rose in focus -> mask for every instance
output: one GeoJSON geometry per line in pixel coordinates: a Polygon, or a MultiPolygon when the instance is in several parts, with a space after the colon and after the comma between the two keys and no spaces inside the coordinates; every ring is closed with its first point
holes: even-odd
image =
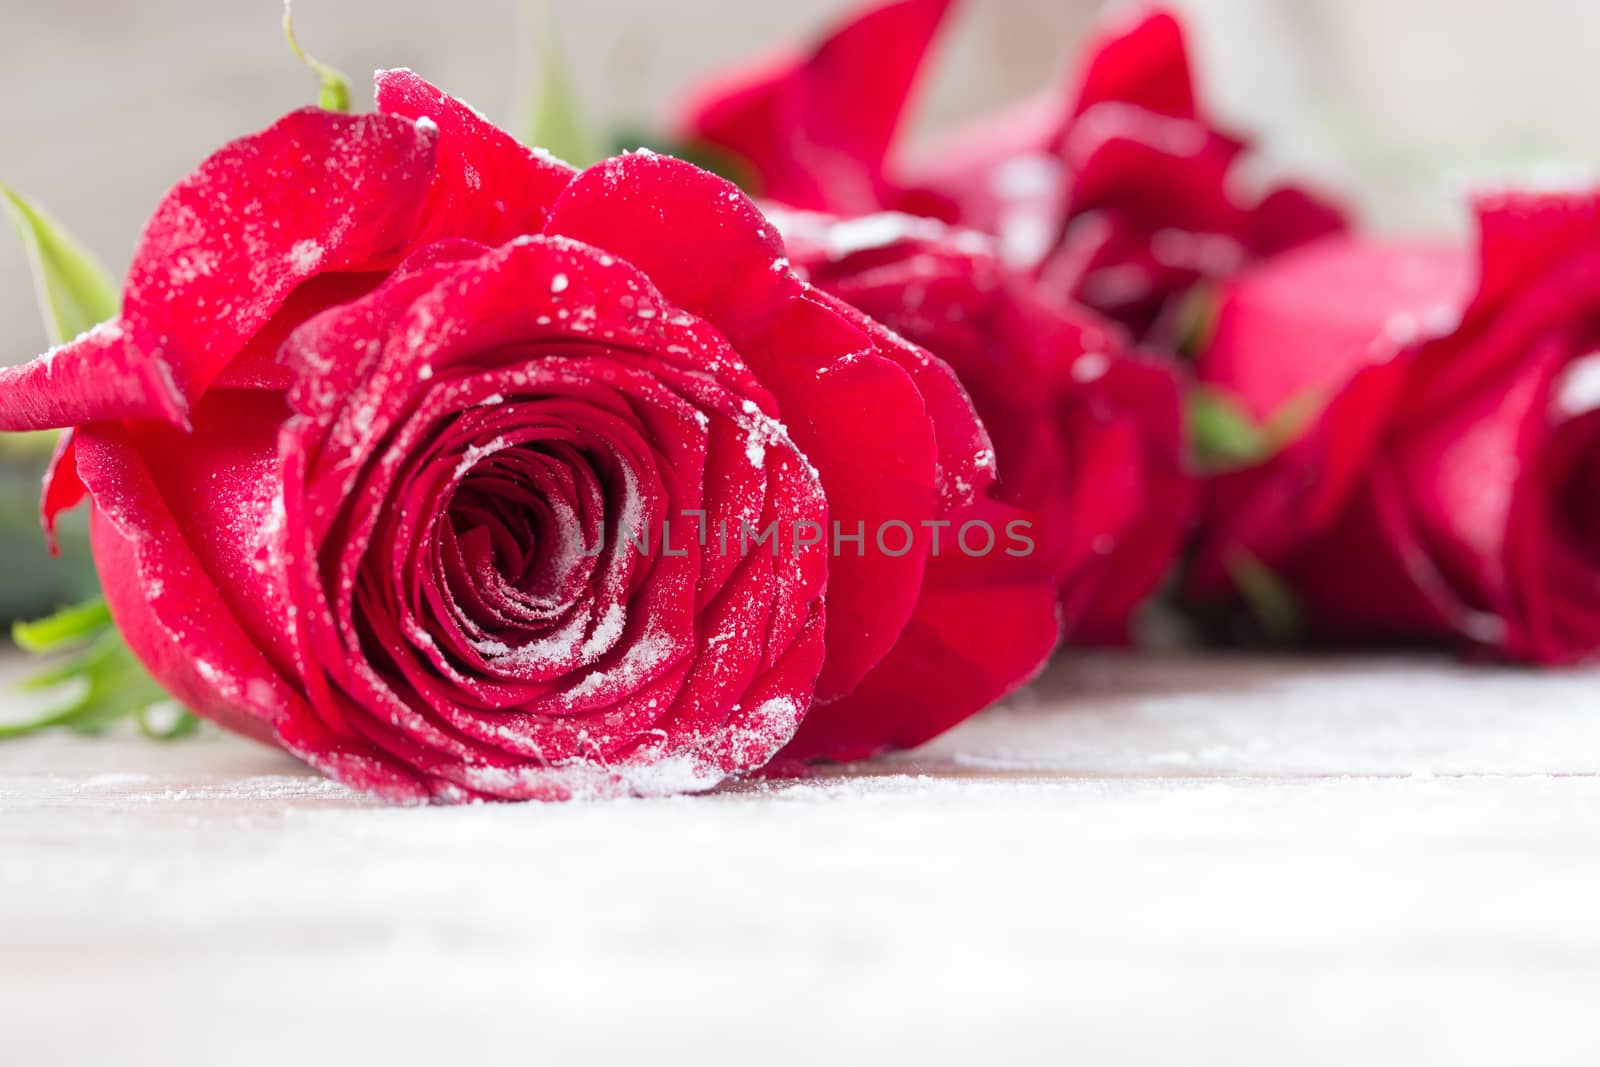
{"type": "Polygon", "coordinates": [[[379,73],[377,114],[354,117],[307,109],[220,151],[170,193],[149,224],[129,275],[121,316],[25,367],[0,372],[0,429],[71,427],[44,495],[45,521],[89,495],[101,578],[124,637],[161,683],[200,714],[289,750],[339,780],[399,800],[520,799],[703,788],[765,764],[789,743],[789,759],[862,755],[920,741],[1005,695],[1034,672],[1057,643],[1053,583],[1035,561],[994,554],[944,567],[930,540],[939,523],[981,516],[999,528],[1025,513],[996,498],[992,445],[967,396],[945,364],[791,274],[773,228],[738,189],[685,163],[640,153],[580,172],[531,151],[408,71],[379,73]],[[900,520],[918,532],[907,552],[830,553],[824,544],[778,553],[725,553],[686,538],[682,554],[633,552],[629,534],[698,512],[707,523],[865,526],[900,520]],[[990,641],[1013,651],[1001,664],[988,660],[990,641]]]}

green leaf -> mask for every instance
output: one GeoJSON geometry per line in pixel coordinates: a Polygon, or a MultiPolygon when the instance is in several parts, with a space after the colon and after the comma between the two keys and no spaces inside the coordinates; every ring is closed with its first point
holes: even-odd
{"type": "Polygon", "coordinates": [[[13,625],[12,636],[17,645],[26,651],[40,655],[52,653],[74,645],[80,645],[97,637],[113,624],[107,603],[102,597],[82,604],[67,608],[47,618],[31,622],[18,622],[13,625]]]}
{"type": "Polygon", "coordinates": [[[1323,390],[1316,388],[1306,390],[1283,405],[1268,419],[1265,428],[1269,446],[1274,454],[1300,437],[1327,404],[1327,397],[1323,390]]]}
{"type": "Polygon", "coordinates": [[[348,78],[337,69],[319,61],[305,51],[298,43],[293,30],[292,0],[284,0],[283,31],[288,44],[296,56],[319,78],[318,106],[329,111],[346,112],[350,110],[350,88],[348,78]]]}
{"type": "Polygon", "coordinates": [[[199,724],[190,713],[173,705],[170,696],[150,677],[126,644],[112,620],[105,601],[101,599],[63,610],[50,618],[14,626],[13,634],[19,645],[31,652],[59,654],[64,658],[21,683],[24,691],[45,691],[65,687],[69,694],[54,708],[24,722],[0,724],[0,739],[16,738],[51,728],[64,728],[81,734],[95,734],[124,719],[133,718],[145,736],[164,741],[191,734],[199,724]]]}
{"type": "Polygon", "coordinates": [[[40,535],[39,514],[40,482],[56,443],[57,433],[36,434],[0,434],[0,562],[0,624],[0,643],[13,619],[35,617],[64,604],[75,603],[100,592],[89,547],[86,508],[61,517],[57,532],[61,555],[52,557],[40,535]]]}
{"type": "Polygon", "coordinates": [[[528,86],[527,120],[522,123],[524,144],[544,150],[576,167],[587,167],[603,158],[583,119],[561,51],[553,14],[547,0],[524,0],[521,10],[526,40],[537,45],[524,51],[523,67],[532,68],[536,54],[541,77],[534,77],[526,72],[521,80],[528,86]]]}
{"type": "Polygon", "coordinates": [[[1267,637],[1276,643],[1287,644],[1296,642],[1305,631],[1305,612],[1297,594],[1283,578],[1250,553],[1238,553],[1229,563],[1229,572],[1246,604],[1262,626],[1267,637]]]}
{"type": "Polygon", "coordinates": [[[1232,396],[1220,390],[1202,386],[1193,389],[1188,398],[1188,428],[1193,450],[1203,470],[1212,471],[1251,466],[1270,458],[1273,450],[1267,433],[1232,396]]]}
{"type": "Polygon", "coordinates": [[[1283,405],[1263,423],[1256,422],[1233,395],[1219,389],[1200,385],[1191,391],[1187,399],[1188,430],[1192,451],[1201,470],[1206,473],[1216,473],[1259,465],[1274,457],[1286,446],[1298,439],[1325,405],[1325,395],[1320,389],[1309,389],[1283,405]]]}
{"type": "Polygon", "coordinates": [[[623,126],[612,131],[609,141],[609,154],[613,155],[639,149],[648,149],[657,153],[683,160],[730,181],[753,196],[759,195],[758,180],[750,167],[734,155],[713,145],[694,142],[669,141],[652,135],[646,130],[630,126],[623,126]]]}
{"type": "Polygon", "coordinates": [[[4,185],[0,185],[0,203],[13,223],[29,260],[40,309],[51,344],[60,345],[119,313],[119,292],[105,269],[93,255],[45,211],[4,185]]]}
{"type": "Polygon", "coordinates": [[[1214,335],[1221,303],[1220,286],[1208,281],[1202,281],[1190,287],[1182,297],[1178,307],[1178,327],[1177,352],[1189,360],[1196,359],[1206,349],[1214,335]]]}
{"type": "MultiPolygon", "coordinates": [[[[47,461],[53,455],[59,436],[58,430],[25,432],[0,434],[0,464],[22,462],[47,461]]],[[[33,495],[37,496],[37,488],[35,484],[33,495]]]]}

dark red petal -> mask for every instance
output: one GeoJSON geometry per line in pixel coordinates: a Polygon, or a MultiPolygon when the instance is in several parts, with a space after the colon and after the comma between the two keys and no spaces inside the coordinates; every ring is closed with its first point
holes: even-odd
{"type": "Polygon", "coordinates": [[[780,417],[823,479],[832,520],[850,534],[864,523],[870,544],[859,558],[852,547],[833,560],[828,627],[829,658],[818,692],[832,696],[845,691],[888,650],[912,609],[927,546],[893,559],[870,543],[879,523],[895,519],[918,525],[939,515],[937,432],[948,441],[951,492],[959,496],[958,477],[970,472],[969,492],[989,483],[978,469],[980,426],[946,369],[806,290],[788,271],[776,230],[732,184],[677,160],[637,153],[600,164],[575,179],[552,214],[550,230],[616,254],[647,274],[668,299],[718,326],[778,401],[780,417]],[[935,410],[916,383],[926,381],[935,410]]]}
{"type": "MultiPolygon", "coordinates": [[[[1007,554],[1006,524],[1026,514],[991,502],[955,515],[956,529],[946,536],[938,558],[931,560],[917,608],[895,648],[843,699],[814,707],[779,760],[855,760],[921,744],[1022,687],[1036,675],[1059,643],[1055,580],[1051,562],[1041,552],[1015,558],[1007,554]],[[998,536],[994,551],[974,559],[951,541],[966,521],[987,521],[998,536]]],[[[969,544],[977,550],[984,539],[975,532],[969,544]]]]}
{"type": "Polygon", "coordinates": [[[1173,14],[1163,9],[1144,10],[1135,7],[1130,25],[1126,16],[1102,27],[1099,37],[1086,48],[1089,57],[1077,95],[1074,114],[1080,114],[1100,103],[1112,101],[1135,105],[1160,114],[1184,118],[1197,117],[1194,86],[1181,24],[1173,14]]]}
{"type": "Polygon", "coordinates": [[[155,424],[136,427],[108,424],[80,429],[76,446],[79,469],[94,498],[93,547],[107,599],[126,642],[153,676],[184,705],[230,729],[283,747],[341,782],[402,802],[423,800],[429,795],[413,771],[363,745],[356,746],[328,731],[307,708],[295,669],[284,654],[297,624],[288,610],[281,552],[283,530],[273,498],[278,469],[272,454],[282,399],[257,392],[213,393],[197,409],[193,435],[155,424]]]}
{"type": "Polygon", "coordinates": [[[1238,141],[1195,120],[1175,118],[1116,103],[1106,103],[1079,117],[1066,134],[1062,153],[1074,177],[1072,207],[1075,214],[1103,208],[1116,212],[1119,227],[1147,241],[1161,229],[1239,236],[1248,218],[1226,187],[1228,174],[1243,148],[1238,141]]]}
{"type": "Polygon", "coordinates": [[[1262,264],[1230,283],[1219,305],[1215,327],[1197,367],[1202,382],[1228,391],[1258,422],[1273,418],[1287,405],[1311,395],[1331,396],[1365,366],[1389,359],[1395,350],[1421,335],[1430,323],[1454,321],[1473,281],[1471,260],[1453,246],[1421,243],[1384,245],[1342,239],[1325,241],[1262,264]]]}
{"type": "Polygon", "coordinates": [[[375,73],[377,106],[381,112],[433,124],[437,129],[437,162],[417,246],[439,238],[468,238],[494,246],[522,234],[537,233],[542,229],[551,206],[577,172],[560,160],[527,148],[462,101],[448,95],[407,69],[381,70],[375,73]]]}
{"type": "Polygon", "coordinates": [[[755,172],[762,195],[794,207],[859,214],[883,207],[886,194],[885,163],[933,41],[951,5],[951,0],[903,0],[870,8],[830,33],[803,55],[783,54],[748,70],[726,75],[698,91],[681,121],[686,135],[730,152],[755,172]]]}
{"type": "Polygon", "coordinates": [[[128,328],[121,320],[111,320],[23,366],[0,368],[0,431],[25,431],[60,428],[113,418],[152,419],[182,424],[187,417],[188,401],[176,385],[172,364],[161,350],[144,350],[130,340],[128,328]]]}
{"type": "MultiPolygon", "coordinates": [[[[1079,464],[1082,495],[1117,496],[1121,490],[1131,511],[1120,523],[1090,529],[1089,558],[1074,589],[1070,583],[1064,588],[1063,605],[1068,640],[1084,643],[1121,644],[1128,640],[1131,617],[1153,595],[1173,569],[1195,523],[1200,487],[1186,467],[1182,393],[1177,375],[1165,364],[1126,355],[1111,361],[1104,377],[1089,384],[1089,407],[1099,418],[1079,427],[1081,433],[1097,427],[1104,437],[1116,437],[1119,431],[1131,438],[1135,454],[1118,467],[1108,460],[1098,465],[1079,464]]],[[[1079,443],[1083,454],[1095,455],[1091,441],[1079,443]]]]}
{"type": "Polygon", "coordinates": [[[68,429],[61,432],[43,480],[41,499],[40,518],[50,552],[54,556],[59,550],[56,534],[57,521],[61,513],[76,506],[84,500],[87,491],[77,471],[75,440],[75,430],[68,429]]]}
{"type": "Polygon", "coordinates": [[[1455,316],[1471,281],[1469,262],[1456,249],[1433,245],[1368,245],[1331,239],[1257,267],[1231,284],[1221,304],[1214,334],[1197,367],[1201,381],[1235,398],[1258,423],[1286,416],[1307,422],[1298,439],[1264,465],[1214,479],[1209,487],[1205,529],[1187,579],[1190,594],[1205,597],[1229,588],[1231,569],[1244,553],[1273,569],[1282,568],[1337,518],[1357,489],[1417,370],[1418,352],[1403,345],[1455,316]]]}
{"type": "Polygon", "coordinates": [[[742,335],[760,329],[800,288],[784,271],[784,246],[774,227],[735,185],[683,161],[642,151],[610,159],[583,172],[572,182],[552,210],[546,232],[579,240],[627,260],[652,280],[669,301],[715,324],[739,348],[742,335]]]}
{"type": "Polygon", "coordinates": [[[937,484],[944,509],[966,507],[988,493],[996,478],[996,465],[992,443],[966,390],[948,365],[923,348],[909,342],[854,307],[822,293],[815,297],[870,337],[879,355],[899,365],[913,379],[932,423],[937,445],[937,484]]]}
{"type": "Polygon", "coordinates": [[[1536,274],[1491,304],[1481,291],[1467,308],[1453,332],[1430,331],[1431,336],[1418,346],[1418,381],[1424,386],[1410,391],[1401,418],[1411,426],[1448,415],[1454,408],[1474,402],[1474,395],[1487,388],[1492,389],[1519,375],[1530,352],[1544,345],[1553,336],[1561,336],[1570,347],[1589,344],[1582,332],[1600,296],[1600,241],[1592,240],[1545,264],[1536,274]]]}
{"type": "MultiPolygon", "coordinates": [[[[347,116],[309,108],[289,115],[264,131],[226,146],[173,188],[153,215],[134,258],[124,297],[123,320],[129,343],[142,359],[168,366],[177,391],[191,406],[303,282],[322,272],[386,269],[396,262],[414,233],[432,175],[435,138],[407,121],[383,115],[347,116]]],[[[103,404],[77,421],[148,416],[103,404]]]]}
{"type": "Polygon", "coordinates": [[[1513,295],[1542,270],[1547,270],[1600,238],[1600,194],[1591,189],[1564,193],[1508,191],[1482,194],[1473,201],[1479,227],[1480,280],[1473,306],[1489,310],[1513,295]]]}
{"type": "Polygon", "coordinates": [[[824,618],[820,605],[812,604],[802,627],[768,671],[750,684],[732,718],[703,744],[698,757],[713,768],[752,770],[769,763],[793,737],[797,721],[808,713],[815,679],[824,655],[824,618]]]}
{"type": "Polygon", "coordinates": [[[1232,587],[1232,570],[1245,555],[1275,571],[1286,566],[1336,522],[1361,487],[1415,366],[1412,353],[1403,354],[1361,369],[1311,420],[1300,436],[1263,464],[1213,477],[1207,481],[1204,526],[1185,579],[1190,594],[1203,599],[1218,595],[1232,587]]]}
{"type": "Polygon", "coordinates": [[[1497,619],[1463,601],[1445,575],[1439,570],[1411,516],[1404,490],[1390,465],[1381,458],[1372,463],[1369,474],[1335,524],[1305,552],[1286,574],[1305,603],[1313,631],[1337,637],[1420,639],[1455,639],[1473,637],[1497,641],[1504,628],[1497,619]]]}
{"type": "Polygon", "coordinates": [[[606,502],[569,476],[566,485],[526,447],[567,431],[573,462],[591,465],[615,488],[624,465],[642,524],[656,529],[679,503],[717,516],[767,506],[778,517],[824,518],[824,502],[804,461],[773,433],[754,454],[746,427],[777,408],[721,334],[676,306],[622,257],[566,237],[533,235],[491,251],[468,247],[407,265],[372,295],[311,320],[288,343],[297,411],[285,431],[287,560],[299,618],[296,649],[317,726],[355,750],[368,748],[415,770],[437,798],[543,798],[704,787],[769,756],[787,739],[808,702],[822,648],[821,590],[827,573],[819,549],[800,561],[759,558],[701,567],[698,557],[638,560],[610,551],[577,578],[588,590],[569,646],[551,648],[552,663],[515,662],[516,654],[566,630],[567,616],[540,615],[483,579],[485,568],[523,572],[536,543],[513,543],[497,506],[556,494],[571,503],[573,520],[592,530],[606,502]],[[465,523],[441,530],[438,517],[448,508],[465,523]]]}
{"type": "Polygon", "coordinates": [[[229,728],[263,740],[272,740],[274,724],[299,698],[259,649],[259,636],[248,632],[229,604],[218,582],[192,548],[131,434],[124,427],[108,424],[81,429],[76,444],[79,470],[94,499],[94,550],[105,592],[125,640],[158,681],[187,706],[229,728]]]}
{"type": "Polygon", "coordinates": [[[790,313],[776,323],[764,345],[743,351],[763,382],[778,399],[781,415],[796,443],[821,476],[833,528],[852,538],[864,531],[865,541],[838,542],[830,559],[828,603],[828,658],[818,685],[819,699],[827,700],[849,691],[892,647],[916,604],[929,548],[920,524],[940,517],[943,511],[936,488],[937,450],[933,426],[911,374],[865,345],[851,353],[845,344],[867,340],[831,311],[808,298],[794,301],[790,313]],[[914,549],[898,557],[899,543],[890,539],[888,554],[877,545],[876,531],[893,521],[908,523],[919,536],[914,549]]]}
{"type": "MultiPolygon", "coordinates": [[[[1600,427],[1600,409],[1589,409],[1559,421],[1519,489],[1507,545],[1508,564],[1512,573],[1516,610],[1508,615],[1504,651],[1509,655],[1536,663],[1557,665],[1592,661],[1600,647],[1600,449],[1595,448],[1600,427]]],[[[1577,367],[1577,375],[1593,367],[1577,367]]]]}
{"type": "MultiPolygon", "coordinates": [[[[1552,386],[1567,357],[1570,343],[1564,335],[1549,335],[1523,353],[1514,374],[1494,381],[1422,425],[1392,431],[1386,446],[1420,540],[1426,544],[1437,568],[1448,577],[1462,600],[1504,618],[1515,613],[1506,548],[1517,494],[1535,474],[1538,453],[1543,447],[1552,386]]],[[[1419,377],[1411,388],[1427,389],[1427,380],[1419,377]]]]}
{"type": "Polygon", "coordinates": [[[1285,186],[1270,191],[1251,212],[1245,242],[1257,255],[1270,256],[1343,232],[1349,224],[1344,211],[1334,203],[1295,186],[1285,186]]]}

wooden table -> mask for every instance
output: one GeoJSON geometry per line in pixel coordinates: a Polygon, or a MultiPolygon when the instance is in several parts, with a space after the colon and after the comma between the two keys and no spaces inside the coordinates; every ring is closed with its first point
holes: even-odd
{"type": "Polygon", "coordinates": [[[1031,693],[913,755],[804,782],[737,786],[707,798],[397,811],[376,806],[266,750],[211,732],[179,744],[45,737],[0,747],[0,1064],[530,1063],[989,1063],[1404,1064],[1600,1063],[1600,700],[1600,673],[1539,676],[1413,659],[1272,661],[1091,657],[1061,663],[1031,693]]]}

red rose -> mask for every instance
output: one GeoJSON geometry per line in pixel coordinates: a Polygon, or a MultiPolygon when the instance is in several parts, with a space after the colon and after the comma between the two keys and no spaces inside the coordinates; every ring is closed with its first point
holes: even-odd
{"type": "Polygon", "coordinates": [[[1507,657],[1552,664],[1590,658],[1600,649],[1600,462],[1600,394],[1596,390],[1594,310],[1600,301],[1600,194],[1512,193],[1479,200],[1480,248],[1329,241],[1240,277],[1226,296],[1200,374],[1256,418],[1307,421],[1297,438],[1271,461],[1219,478],[1189,588],[1199,598],[1224,593],[1240,561],[1252,559],[1281,574],[1302,597],[1312,627],[1341,637],[1449,640],[1494,649],[1507,657]]]}
{"type": "Polygon", "coordinates": [[[933,216],[999,236],[1007,265],[1039,276],[1043,291],[1090,306],[1146,338],[1171,346],[1180,339],[1178,298],[1200,279],[1229,276],[1248,263],[1342,229],[1340,211],[1296,187],[1277,188],[1255,202],[1242,202],[1230,186],[1246,143],[1212,126],[1198,104],[1180,23],[1159,8],[1120,21],[1088,44],[1080,76],[1063,91],[1049,91],[953,135],[912,165],[895,165],[894,134],[950,0],[907,0],[875,8],[839,28],[803,57],[782,57],[750,72],[719,78],[687,106],[683,133],[737,157],[753,172],[763,195],[801,208],[851,216],[885,208],[933,216]]]}
{"type": "Polygon", "coordinates": [[[683,106],[682,135],[728,152],[747,168],[762,197],[799,209],[851,216],[904,205],[900,200],[903,190],[893,180],[886,163],[904,112],[923,69],[927,52],[954,0],[899,0],[867,8],[803,52],[786,50],[741,69],[715,75],[683,106]]]}
{"type": "MultiPolygon", "coordinates": [[[[885,733],[845,722],[847,746],[883,748],[919,731],[905,710],[991,700],[1037,664],[1000,684],[971,643],[995,633],[1023,645],[1054,643],[1048,581],[1029,599],[1002,558],[943,574],[921,527],[991,505],[990,442],[949,368],[789,273],[777,234],[741,192],[688,164],[640,153],[579,173],[535,154],[408,71],[380,73],[376,116],[300,111],[206,160],[157,210],[134,261],[120,318],[25,367],[0,372],[0,429],[77,425],[45,498],[46,517],[90,494],[97,556],[113,611],[133,650],[182,701],[226,725],[280,745],[342,781],[398,799],[541,798],[699,788],[762,765],[789,740],[815,695],[839,708],[884,706],[885,733]],[[893,521],[919,530],[902,552],[871,533],[893,521]],[[867,536],[837,552],[821,534],[828,524],[867,536]]],[[[829,755],[835,737],[819,729],[805,751],[829,755]]]]}
{"type": "Polygon", "coordinates": [[[812,283],[856,306],[948,363],[970,393],[995,446],[1001,500],[1038,514],[1042,556],[1050,561],[1062,592],[1064,632],[1070,641],[1125,640],[1132,611],[1154,591],[1177,557],[1195,502],[1195,488],[1185,469],[1181,401],[1176,374],[1169,366],[1134,354],[1115,325],[1099,322],[1090,314],[1047,305],[1028,281],[1001,266],[992,238],[906,215],[882,214],[843,222],[823,215],[771,211],[796,266],[812,283]]]}

